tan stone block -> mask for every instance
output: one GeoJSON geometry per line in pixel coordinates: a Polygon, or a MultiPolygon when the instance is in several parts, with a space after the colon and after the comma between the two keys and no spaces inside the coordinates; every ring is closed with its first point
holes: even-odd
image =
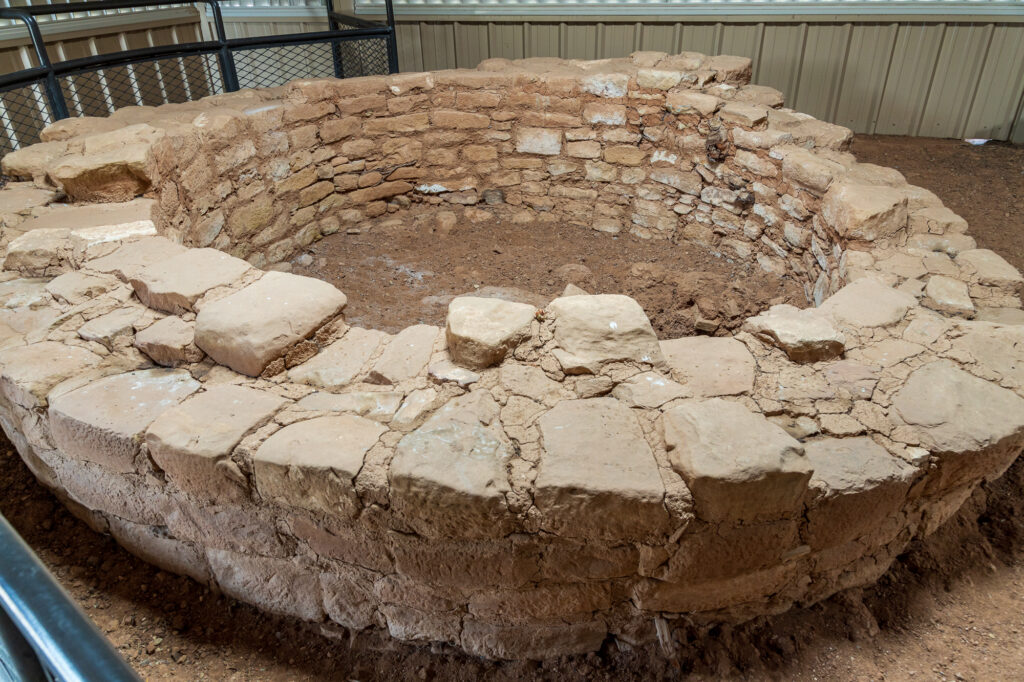
{"type": "Polygon", "coordinates": [[[647,153],[643,150],[631,145],[618,145],[609,147],[604,150],[604,160],[609,163],[635,167],[641,165],[647,157],[647,153]]]}
{"type": "Polygon", "coordinates": [[[140,300],[149,307],[171,313],[191,311],[197,300],[210,289],[235,283],[251,270],[251,266],[243,260],[235,258],[215,249],[204,248],[188,250],[167,260],[149,265],[133,277],[130,282],[140,300]]]}
{"type": "Polygon", "coordinates": [[[490,119],[487,115],[451,110],[435,110],[430,115],[430,121],[434,126],[443,128],[466,129],[481,129],[489,127],[490,123],[490,119]]]}

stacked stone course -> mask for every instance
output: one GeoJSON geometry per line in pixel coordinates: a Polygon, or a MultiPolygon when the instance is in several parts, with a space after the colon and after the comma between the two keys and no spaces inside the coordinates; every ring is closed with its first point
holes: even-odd
{"type": "Polygon", "coordinates": [[[850,131],[783,108],[778,91],[748,84],[751,62],[742,58],[638,53],[623,61],[489,60],[477,69],[344,80],[307,81],[155,108],[128,108],[105,119],[68,119],[44,130],[44,142],[6,156],[2,168],[18,180],[0,191],[0,242],[6,251],[0,298],[0,423],[34,474],[80,516],[144,558],[272,612],[410,641],[446,643],[489,658],[541,657],[597,650],[609,637],[624,645],[670,647],[675,624],[743,621],[875,581],[910,541],[942,525],[982,481],[1001,475],[1024,446],[1021,274],[968,236],[965,222],[895,171],[857,162],[847,151],[850,131]],[[437,208],[425,218],[441,230],[461,220],[509,220],[687,241],[804,281],[810,307],[775,306],[750,319],[734,338],[657,339],[643,310],[630,297],[569,291],[541,310],[519,303],[465,296],[452,302],[445,329],[419,324],[392,335],[345,324],[346,296],[329,284],[289,273],[288,257],[327,233],[386,228],[416,202],[437,208]]]}

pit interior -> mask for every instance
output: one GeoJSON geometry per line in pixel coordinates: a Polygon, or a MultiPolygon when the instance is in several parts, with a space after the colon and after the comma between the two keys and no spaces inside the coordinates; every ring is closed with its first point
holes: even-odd
{"type": "Polygon", "coordinates": [[[350,296],[345,318],[352,324],[394,333],[414,324],[444,325],[449,302],[456,296],[467,294],[523,302],[542,308],[572,285],[592,294],[625,294],[637,300],[646,311],[658,336],[665,339],[701,333],[724,334],[739,327],[745,318],[778,303],[806,306],[803,287],[792,278],[763,271],[759,266],[683,240],[647,240],[628,233],[610,234],[574,225],[516,222],[508,217],[472,222],[461,212],[420,205],[389,218],[369,221],[360,227],[323,238],[291,261],[295,273],[326,280],[350,296]]]}
{"type": "Polygon", "coordinates": [[[198,137],[168,137],[158,158],[167,164],[159,193],[162,231],[179,231],[185,245],[218,248],[264,269],[284,269],[326,280],[347,293],[349,322],[393,333],[416,323],[442,324],[449,300],[463,294],[504,297],[543,306],[571,284],[588,293],[623,293],[641,302],[660,338],[733,332],[745,318],[778,302],[806,307],[841,287],[838,240],[815,217],[822,192],[813,176],[802,184],[782,178],[783,158],[770,154],[791,142],[793,155],[836,156],[838,168],[849,138],[844,129],[785,111],[778,91],[750,84],[747,59],[654,56],[650,65],[621,60],[584,64],[490,60],[475,70],[331,81],[297,82],[283,88],[236,95],[226,109],[214,100],[198,137]]]}

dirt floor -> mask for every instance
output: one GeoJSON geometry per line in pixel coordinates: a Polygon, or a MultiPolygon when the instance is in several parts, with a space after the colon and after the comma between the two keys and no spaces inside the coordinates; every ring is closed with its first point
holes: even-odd
{"type": "MultiPolygon", "coordinates": [[[[841,594],[821,604],[736,627],[693,633],[674,661],[650,651],[620,651],[611,646],[596,654],[539,663],[488,663],[449,651],[399,645],[340,633],[326,639],[313,627],[266,615],[214,593],[188,579],[166,574],[131,556],[109,538],[89,531],[34,480],[8,443],[0,440],[0,509],[140,674],[147,679],[206,680],[491,680],[536,679],[567,680],[715,679],[782,680],[1024,680],[1024,458],[1005,477],[974,497],[962,513],[927,541],[915,543],[873,589],[841,594]]],[[[933,189],[952,209],[965,215],[981,245],[994,247],[1018,266],[1024,265],[1013,252],[1021,223],[1024,149],[995,146],[972,149],[954,141],[859,137],[854,148],[863,159],[896,166],[912,181],[933,189]],[[1006,207],[1000,214],[982,205],[1006,207]]],[[[561,284],[556,282],[538,293],[550,296],[561,284]]],[[[640,255],[617,262],[646,262],[640,255]]]]}
{"type": "Polygon", "coordinates": [[[360,234],[335,233],[312,245],[295,272],[329,281],[348,295],[347,322],[393,333],[416,323],[443,325],[448,304],[454,296],[467,293],[508,298],[543,307],[572,283],[591,293],[621,293],[635,298],[648,314],[660,338],[674,338],[695,333],[696,322],[703,319],[706,331],[724,332],[740,325],[745,318],[779,302],[807,306],[802,284],[794,278],[767,274],[755,263],[737,262],[691,243],[641,239],[628,234],[608,234],[576,226],[461,221],[449,231],[435,229],[430,218],[438,209],[430,206],[410,209],[409,220],[396,227],[385,227],[387,220],[364,226],[360,234]],[[428,219],[417,224],[411,218],[417,215],[428,219]]]}

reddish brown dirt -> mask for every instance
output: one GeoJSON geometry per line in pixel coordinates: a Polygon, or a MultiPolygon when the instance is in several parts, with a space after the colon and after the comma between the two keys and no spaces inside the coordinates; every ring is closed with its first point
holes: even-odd
{"type": "Polygon", "coordinates": [[[933,139],[922,142],[920,138],[880,136],[856,136],[852,150],[859,160],[895,168],[901,171],[910,183],[922,186],[938,195],[947,206],[968,221],[970,233],[981,247],[995,250],[1017,268],[1024,270],[1024,153],[1024,147],[998,143],[973,146],[961,140],[933,139]]]}
{"type": "Polygon", "coordinates": [[[432,229],[430,219],[416,227],[412,208],[404,227],[386,228],[370,222],[360,234],[336,233],[312,245],[307,253],[314,259],[310,265],[296,267],[295,272],[329,281],[347,294],[346,320],[352,324],[394,332],[416,323],[443,325],[448,303],[454,296],[492,287],[520,289],[518,296],[541,307],[572,283],[591,293],[621,293],[635,298],[648,314],[661,339],[692,334],[699,317],[715,324],[720,332],[737,327],[746,318],[778,302],[807,306],[802,284],[793,278],[766,274],[756,263],[735,262],[695,244],[641,239],[628,234],[613,235],[575,226],[499,222],[477,223],[462,221],[449,232],[432,229]]]}
{"type": "MultiPolygon", "coordinates": [[[[144,678],[186,680],[501,680],[538,679],[567,680],[716,679],[781,680],[1024,680],[1024,459],[972,501],[962,513],[932,537],[911,547],[875,587],[834,597],[821,604],[741,626],[693,633],[674,662],[648,651],[621,652],[611,647],[597,654],[539,663],[488,663],[456,653],[356,639],[325,639],[313,628],[281,618],[269,617],[212,592],[188,579],[166,574],[129,555],[109,538],[89,531],[33,479],[8,443],[0,439],[0,508],[64,585],[144,678]]],[[[925,150],[947,150],[955,141],[875,138],[868,141],[877,154],[892,146],[887,163],[898,166],[912,181],[928,186],[922,177],[934,172],[925,150]]],[[[946,171],[945,188],[930,186],[954,209],[968,217],[976,234],[980,227],[952,197],[993,197],[993,188],[983,173],[946,171]]],[[[1022,150],[1015,148],[989,156],[985,147],[979,152],[998,177],[1017,177],[1022,150]]],[[[1020,230],[1019,180],[1015,219],[995,215],[983,228],[994,236],[978,238],[980,243],[1004,233],[1011,244],[1020,230]]],[[[872,158],[859,139],[855,147],[867,160],[872,158]]]]}

